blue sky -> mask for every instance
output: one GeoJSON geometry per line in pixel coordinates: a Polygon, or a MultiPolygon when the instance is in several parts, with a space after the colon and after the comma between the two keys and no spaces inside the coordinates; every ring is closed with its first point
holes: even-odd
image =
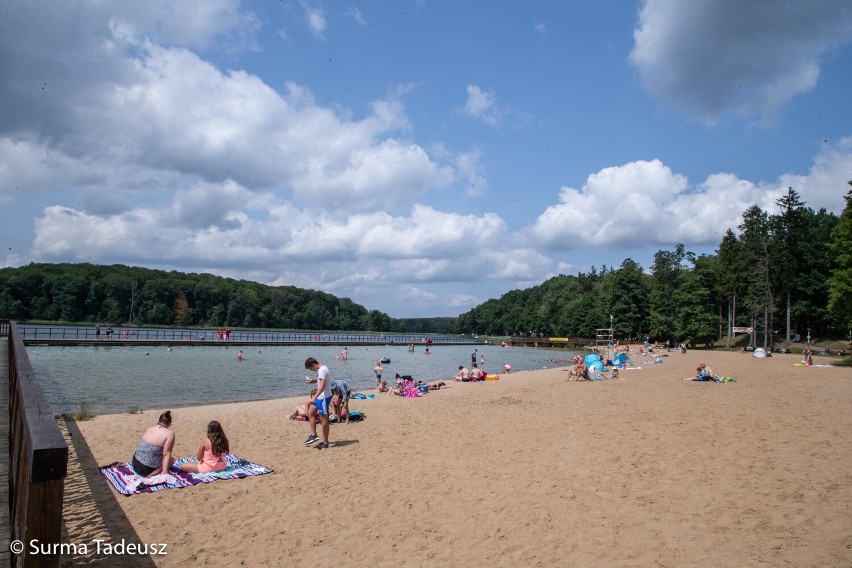
{"type": "Polygon", "coordinates": [[[632,258],[648,270],[654,252],[682,243],[695,252],[713,252],[727,228],[735,228],[743,211],[753,203],[775,213],[774,201],[792,185],[808,205],[840,213],[852,174],[852,3],[845,0],[773,1],[440,2],[432,0],[384,2],[279,1],[34,2],[7,2],[0,13],[0,231],[6,267],[35,262],[115,263],[220,275],[327,291],[397,317],[454,316],[512,289],[532,287],[557,274],[572,274],[632,258]]]}

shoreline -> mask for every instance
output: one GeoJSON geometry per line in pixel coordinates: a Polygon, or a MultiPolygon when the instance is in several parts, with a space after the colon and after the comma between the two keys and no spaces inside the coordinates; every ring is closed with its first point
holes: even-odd
{"type": "MultiPolygon", "coordinates": [[[[795,368],[796,354],[759,359],[737,352],[690,351],[685,355],[670,352],[661,365],[644,365],[632,354],[640,369],[623,371],[618,381],[565,382],[568,373],[558,369],[516,372],[482,383],[459,383],[414,400],[379,392],[373,400],[352,400],[351,408],[366,413],[364,422],[331,425],[331,448],[318,452],[302,444],[309,426],[286,417],[303,396],[186,407],[174,412],[175,456],[194,454],[208,419],[222,421],[234,454],[276,470],[272,474],[127,497],[116,494],[100,476],[96,466],[129,459],[140,435],[163,410],[100,415],[90,422],[67,422],[72,456],[66,483],[65,529],[69,543],[100,537],[112,542],[168,543],[168,555],[126,559],[129,566],[177,566],[189,561],[212,565],[348,562],[356,565],[405,566],[479,564],[514,565],[726,565],[781,564],[835,566],[852,564],[852,415],[852,371],[847,368],[795,368]],[[738,382],[722,384],[683,381],[701,360],[738,382]],[[213,512],[222,523],[185,522],[200,509],[213,512]]],[[[63,567],[83,561],[80,557],[62,557],[63,567]]],[[[814,357],[817,364],[830,364],[830,358],[814,357]]],[[[91,549],[85,561],[98,562],[91,549]]]]}

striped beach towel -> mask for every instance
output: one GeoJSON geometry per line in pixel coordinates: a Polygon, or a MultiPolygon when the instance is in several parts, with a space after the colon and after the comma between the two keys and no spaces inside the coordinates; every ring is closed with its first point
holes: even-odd
{"type": "Polygon", "coordinates": [[[115,490],[124,495],[129,495],[159,491],[167,489],[181,488],[202,483],[208,483],[222,479],[238,479],[250,476],[267,474],[274,471],[261,465],[241,459],[230,453],[226,457],[229,466],[221,472],[199,473],[187,473],[180,470],[180,464],[198,460],[193,456],[177,459],[167,475],[159,475],[152,478],[143,478],[137,475],[130,464],[113,464],[99,468],[101,473],[115,490]],[[149,485],[146,480],[154,482],[149,485]]]}

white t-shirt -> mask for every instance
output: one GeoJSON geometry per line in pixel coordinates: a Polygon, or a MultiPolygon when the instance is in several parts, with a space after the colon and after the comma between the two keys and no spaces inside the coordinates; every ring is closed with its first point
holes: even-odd
{"type": "Polygon", "coordinates": [[[323,365],[317,370],[317,375],[319,380],[325,380],[323,391],[317,395],[317,399],[321,399],[330,398],[332,395],[332,380],[330,372],[327,366],[323,365]]]}

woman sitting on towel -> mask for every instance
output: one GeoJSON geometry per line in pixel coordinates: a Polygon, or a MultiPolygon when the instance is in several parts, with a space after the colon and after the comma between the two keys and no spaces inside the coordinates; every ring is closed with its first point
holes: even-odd
{"type": "Polygon", "coordinates": [[[229,451],[229,442],[219,422],[217,421],[212,421],[208,424],[207,431],[207,435],[201,442],[197,455],[197,462],[188,462],[181,464],[181,470],[186,472],[197,473],[204,473],[221,471],[227,468],[228,464],[225,456],[229,451]]]}
{"type": "Polygon", "coordinates": [[[170,430],[172,419],[171,414],[168,410],[160,415],[157,425],[149,428],[144,434],[133,455],[132,464],[134,470],[139,476],[147,477],[167,472],[173,462],[172,451],[175,440],[174,432],[170,430]]]}

